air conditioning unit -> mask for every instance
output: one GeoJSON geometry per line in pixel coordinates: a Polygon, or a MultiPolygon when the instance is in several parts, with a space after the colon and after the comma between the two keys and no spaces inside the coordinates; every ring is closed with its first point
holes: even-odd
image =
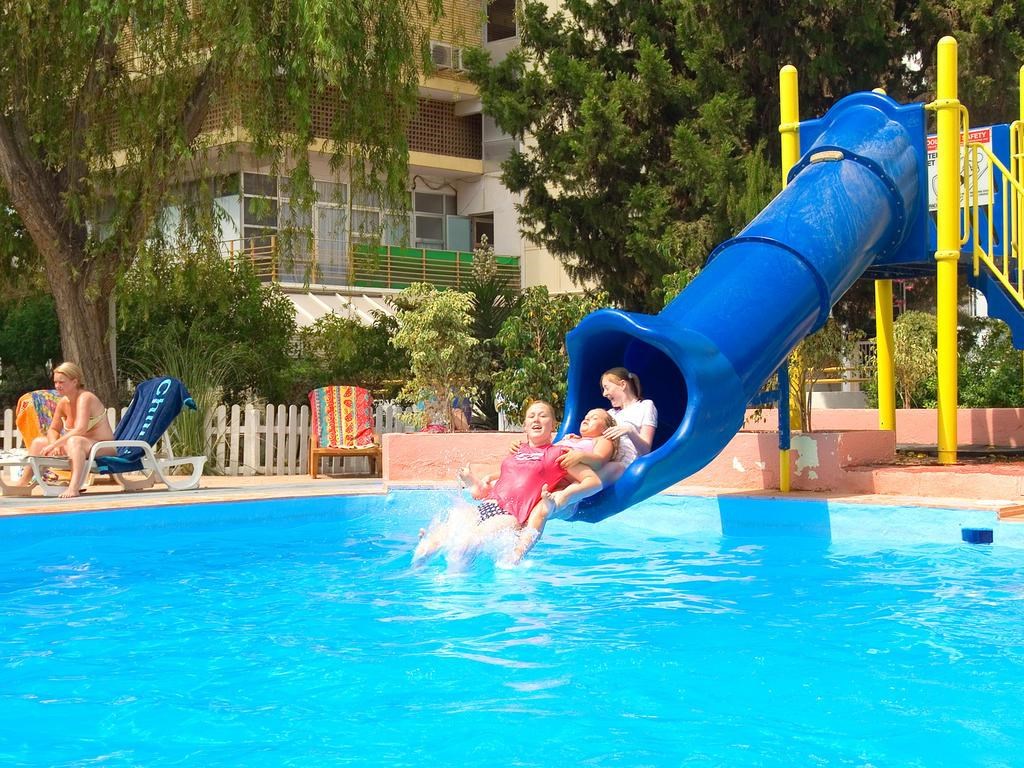
{"type": "MultiPolygon", "coordinates": [[[[443,42],[431,41],[431,59],[437,70],[448,70],[452,69],[453,50],[452,46],[443,42]]],[[[460,53],[460,64],[461,62],[461,51],[460,53]]]]}
{"type": "Polygon", "coordinates": [[[463,72],[465,71],[463,66],[462,57],[463,50],[459,47],[452,47],[451,67],[454,72],[463,72]]]}

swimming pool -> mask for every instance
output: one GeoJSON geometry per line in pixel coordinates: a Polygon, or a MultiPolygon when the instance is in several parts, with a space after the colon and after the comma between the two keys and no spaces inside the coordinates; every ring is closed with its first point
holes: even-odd
{"type": "Polygon", "coordinates": [[[659,497],[597,525],[553,523],[524,568],[502,570],[483,560],[462,574],[434,565],[416,571],[408,567],[418,528],[451,503],[450,493],[402,492],[388,496],[175,507],[0,520],[6,549],[0,572],[0,763],[6,766],[400,766],[446,765],[805,766],[1018,766],[1024,743],[1020,705],[1024,697],[1024,526],[1001,524],[978,512],[832,506],[817,502],[659,497]],[[961,543],[961,525],[995,527],[993,546],[961,543]]]}

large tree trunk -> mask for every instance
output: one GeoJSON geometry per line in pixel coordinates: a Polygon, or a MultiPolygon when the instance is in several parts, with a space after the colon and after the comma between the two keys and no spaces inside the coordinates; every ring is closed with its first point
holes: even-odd
{"type": "Polygon", "coordinates": [[[87,253],[88,229],[68,215],[63,203],[65,189],[59,174],[48,169],[32,154],[27,134],[17,121],[0,117],[0,179],[43,261],[56,306],[64,358],[81,366],[87,375],[85,383],[106,405],[117,405],[118,399],[109,345],[109,302],[114,289],[117,265],[113,256],[102,259],[87,253]]]}
{"type": "MultiPolygon", "coordinates": [[[[65,359],[79,364],[86,374],[83,385],[95,393],[106,406],[115,406],[119,404],[118,390],[114,375],[114,366],[111,356],[110,335],[116,331],[110,325],[109,303],[112,292],[108,286],[105,291],[94,286],[90,288],[86,280],[74,277],[68,269],[48,271],[49,284],[58,310],[62,351],[65,359]]],[[[99,282],[112,282],[109,278],[99,282]]],[[[80,263],[80,258],[72,260],[80,263]]]]}

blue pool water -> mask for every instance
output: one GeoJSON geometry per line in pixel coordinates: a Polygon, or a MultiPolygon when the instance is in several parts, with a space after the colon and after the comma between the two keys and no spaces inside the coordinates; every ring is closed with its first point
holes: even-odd
{"type": "Polygon", "coordinates": [[[525,566],[507,570],[484,560],[456,574],[439,562],[416,571],[409,566],[417,531],[451,502],[449,493],[403,492],[388,496],[197,506],[0,520],[5,548],[0,580],[0,764],[4,766],[721,766],[987,766],[1020,766],[1024,745],[1024,527],[996,523],[990,515],[958,511],[829,506],[818,502],[657,498],[597,525],[553,523],[525,566]],[[962,525],[994,527],[993,546],[961,543],[962,525]]]}

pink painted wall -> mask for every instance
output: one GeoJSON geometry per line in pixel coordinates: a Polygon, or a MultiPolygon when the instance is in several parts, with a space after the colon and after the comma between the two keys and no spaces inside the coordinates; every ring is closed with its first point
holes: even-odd
{"type": "Polygon", "coordinates": [[[436,434],[426,433],[392,433],[382,435],[383,467],[383,477],[385,484],[432,484],[440,482],[455,482],[456,471],[468,463],[499,464],[507,453],[510,445],[520,433],[480,432],[465,433],[436,434]]]}
{"type": "MultiPolygon", "coordinates": [[[[793,435],[791,453],[791,486],[793,490],[858,494],[890,494],[938,499],[1007,499],[1019,504],[1024,492],[1024,476],[1016,465],[893,466],[895,433],[877,430],[856,430],[793,435]]],[[[475,432],[448,434],[383,434],[383,476],[386,486],[454,484],[457,468],[468,463],[499,464],[516,434],[475,432]]],[[[700,471],[673,487],[678,491],[695,493],[734,490],[773,490],[778,488],[779,455],[776,435],[762,430],[737,434],[716,459],[700,471]]]]}
{"type": "MultiPolygon", "coordinates": [[[[383,479],[389,485],[425,485],[455,481],[456,470],[467,463],[498,464],[507,453],[510,442],[517,436],[510,433],[475,432],[444,434],[412,433],[383,434],[383,479]]],[[[816,433],[794,436],[791,450],[792,488],[799,490],[834,490],[843,488],[848,467],[885,462],[894,456],[895,446],[892,432],[874,431],[858,432],[816,433]]],[[[742,489],[778,488],[778,453],[777,435],[764,432],[744,432],[735,436],[719,456],[706,467],[678,485],[682,486],[742,489]]]]}
{"type": "MultiPolygon", "coordinates": [[[[964,446],[1024,447],[1024,409],[1000,408],[996,409],[959,409],[957,415],[958,444],[964,446]]],[[[896,409],[896,442],[901,445],[917,445],[934,446],[937,442],[937,417],[934,409],[896,409]]],[[[878,429],[877,409],[814,409],[812,413],[812,426],[814,431],[878,429]]],[[[753,411],[749,411],[745,429],[755,431],[774,431],[777,427],[777,410],[762,411],[763,421],[753,421],[753,411]]]]}
{"type": "MultiPolygon", "coordinates": [[[[871,430],[842,432],[819,432],[793,436],[790,450],[791,486],[793,490],[822,491],[846,490],[849,485],[849,472],[852,467],[890,462],[896,453],[893,432],[871,430]]],[[[779,455],[777,434],[765,432],[741,432],[735,436],[721,453],[708,466],[676,485],[680,489],[690,488],[775,489],[779,488],[779,455]]]]}

